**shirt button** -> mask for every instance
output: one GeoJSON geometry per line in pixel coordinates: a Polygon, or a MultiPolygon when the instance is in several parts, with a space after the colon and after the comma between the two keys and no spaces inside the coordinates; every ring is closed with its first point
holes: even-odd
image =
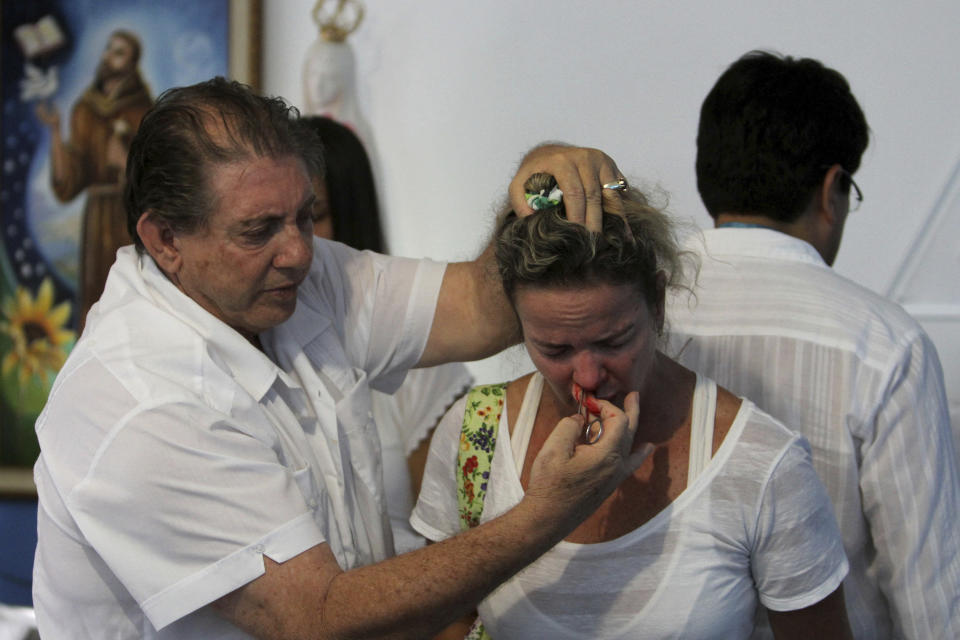
{"type": "Polygon", "coordinates": [[[264,546],[259,544],[253,547],[253,551],[257,553],[262,554],[264,551],[264,546]]]}

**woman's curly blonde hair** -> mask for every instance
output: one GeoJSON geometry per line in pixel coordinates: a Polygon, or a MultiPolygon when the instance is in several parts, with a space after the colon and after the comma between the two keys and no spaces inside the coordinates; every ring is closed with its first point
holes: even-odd
{"type": "MultiPolygon", "coordinates": [[[[620,197],[604,189],[604,212],[601,233],[592,233],[583,225],[567,221],[563,202],[521,218],[511,211],[506,211],[498,225],[495,249],[500,278],[508,298],[513,301],[517,286],[575,286],[597,283],[633,285],[652,309],[657,303],[657,274],[663,272],[666,286],[688,289],[685,276],[691,268],[696,271],[696,259],[691,253],[680,251],[673,221],[664,211],[651,205],[646,195],[635,188],[628,188],[620,197]]],[[[532,175],[524,185],[528,193],[549,192],[556,183],[551,174],[540,173],[532,175]]]]}

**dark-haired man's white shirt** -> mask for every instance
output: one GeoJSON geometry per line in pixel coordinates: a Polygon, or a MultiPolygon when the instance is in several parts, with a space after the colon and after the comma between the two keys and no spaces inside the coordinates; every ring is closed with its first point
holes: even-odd
{"type": "Polygon", "coordinates": [[[747,398],[805,436],[812,446],[813,463],[833,502],[851,569],[843,585],[851,625],[856,638],[960,638],[960,483],[940,364],[934,347],[919,325],[895,304],[836,274],[809,243],[769,229],[722,228],[705,231],[702,242],[693,237],[686,248],[701,254],[702,265],[694,298],[682,293],[670,299],[667,314],[671,332],[669,353],[686,365],[747,398]]]}
{"type": "Polygon", "coordinates": [[[260,336],[265,354],[178,290],[158,269],[151,258],[138,256],[130,247],[120,250],[101,301],[88,318],[86,329],[58,377],[36,428],[42,451],[34,472],[39,494],[38,541],[33,597],[43,638],[247,638],[205,605],[264,574],[263,555],[281,562],[326,541],[344,569],[380,561],[394,552],[383,496],[379,442],[370,406],[370,387],[392,392],[425,348],[444,271],[444,264],[385,257],[318,239],[309,276],[299,289],[297,309],[288,321],[260,336]]]}

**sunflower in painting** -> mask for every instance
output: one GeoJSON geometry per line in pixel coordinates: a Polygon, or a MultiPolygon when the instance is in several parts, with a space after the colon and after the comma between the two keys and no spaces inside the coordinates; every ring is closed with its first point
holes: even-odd
{"type": "Polygon", "coordinates": [[[23,286],[18,286],[13,296],[6,298],[0,306],[3,316],[0,320],[0,331],[12,339],[12,348],[3,359],[0,370],[4,376],[16,369],[20,383],[24,385],[34,375],[41,376],[47,383],[64,364],[68,346],[75,336],[75,332],[63,327],[70,317],[71,303],[65,302],[53,307],[53,283],[45,277],[34,298],[23,286]]]}

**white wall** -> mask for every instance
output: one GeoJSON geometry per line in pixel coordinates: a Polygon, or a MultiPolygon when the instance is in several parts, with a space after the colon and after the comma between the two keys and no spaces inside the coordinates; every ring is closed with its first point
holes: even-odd
{"type": "MultiPolygon", "coordinates": [[[[382,169],[380,191],[388,210],[387,233],[393,253],[451,259],[471,257],[485,240],[490,216],[523,152],[538,141],[557,139],[602,148],[610,154],[629,178],[662,186],[671,194],[671,210],[705,225],[709,222],[697,196],[693,167],[698,106],[720,72],[740,54],[756,47],[816,58],[846,74],[872,128],[872,140],[856,178],[866,195],[863,207],[849,219],[836,270],[879,292],[889,293],[924,224],[944,198],[960,154],[960,129],[955,124],[960,105],[960,82],[955,81],[960,37],[960,4],[952,1],[914,3],[762,1],[692,2],[533,0],[418,0],[363,0],[368,17],[350,40],[357,54],[360,100],[375,137],[382,169]]],[[[264,90],[302,105],[299,68],[316,31],[310,15],[315,0],[264,0],[264,90]]],[[[960,257],[955,249],[943,252],[943,264],[924,264],[919,275],[934,303],[946,306],[947,321],[938,320],[936,337],[951,391],[960,385],[960,302],[954,293],[960,257]]],[[[949,229],[953,248],[960,228],[960,209],[937,215],[941,235],[949,229]]],[[[509,375],[501,360],[476,368],[485,378],[509,375]]]]}

